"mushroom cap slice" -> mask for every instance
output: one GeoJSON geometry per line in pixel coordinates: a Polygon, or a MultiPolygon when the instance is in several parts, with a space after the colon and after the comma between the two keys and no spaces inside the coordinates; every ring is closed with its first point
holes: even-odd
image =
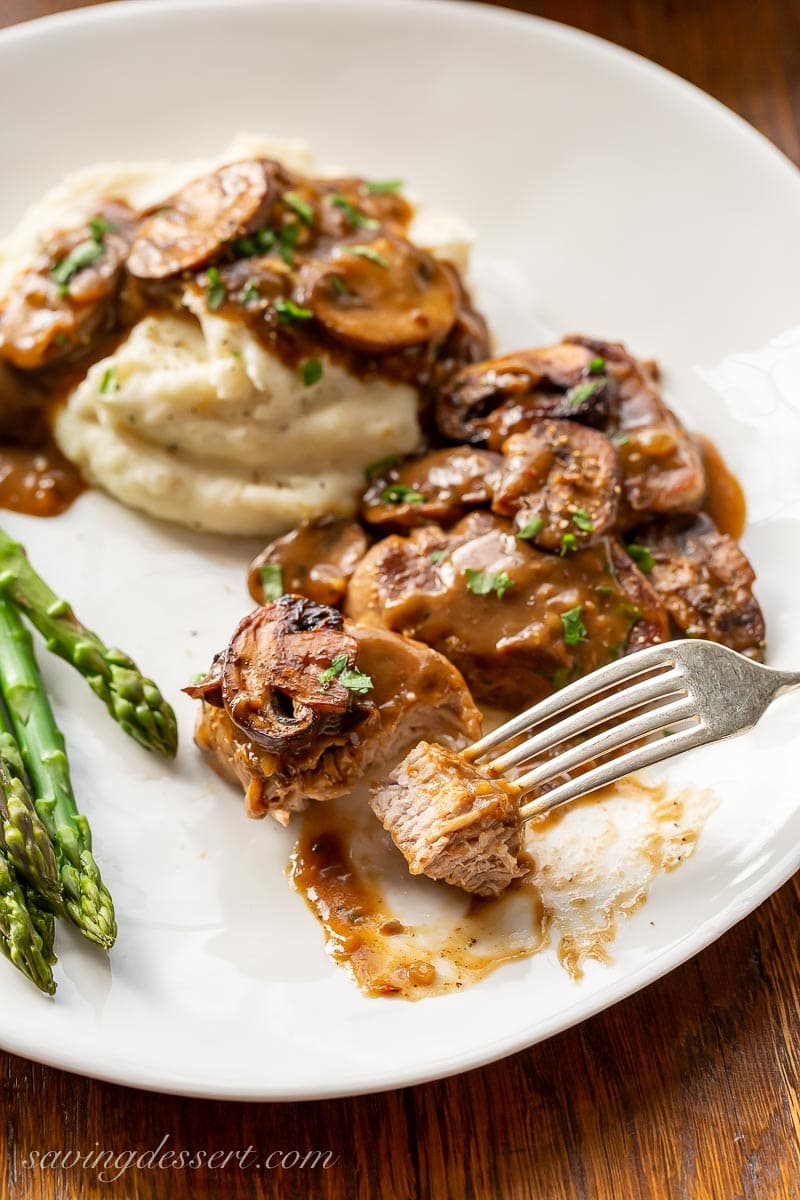
{"type": "Polygon", "coordinates": [[[435,450],[423,456],[388,465],[372,478],[362,500],[362,516],[369,524],[392,527],[418,526],[433,522],[445,525],[451,524],[463,517],[468,509],[488,504],[502,463],[501,457],[490,452],[465,446],[435,450]]]}
{"type": "Polygon", "coordinates": [[[361,526],[348,519],[328,515],[303,523],[295,529],[270,543],[251,563],[248,575],[249,592],[258,604],[264,601],[263,567],[276,567],[280,570],[282,587],[288,592],[306,596],[320,604],[336,605],[344,598],[350,576],[368,548],[367,538],[361,526]]]}
{"type": "Polygon", "coordinates": [[[275,752],[308,744],[316,733],[337,728],[350,709],[354,695],[335,678],[326,678],[324,673],[341,654],[351,669],[355,664],[358,651],[357,640],[343,630],[343,618],[336,610],[297,595],[287,595],[252,612],[240,622],[226,650],[222,667],[222,694],[225,707],[232,721],[257,745],[275,752]]]}
{"type": "Polygon", "coordinates": [[[432,256],[403,238],[384,236],[367,243],[341,244],[333,258],[308,261],[301,271],[301,302],[309,308],[331,336],[359,350],[376,353],[387,353],[445,337],[453,326],[457,313],[457,297],[449,275],[432,256]]]}
{"type": "Polygon", "coordinates": [[[504,445],[504,466],[495,490],[491,508],[500,515],[515,517],[517,532],[531,529],[524,536],[546,551],[559,551],[595,542],[613,528],[618,513],[620,490],[620,466],[617,451],[609,439],[599,432],[570,421],[554,420],[535,423],[527,432],[514,434],[504,445]]]}
{"type": "Polygon", "coordinates": [[[190,183],[143,221],[139,227],[126,264],[131,274],[142,279],[162,279],[206,265],[227,242],[265,224],[271,205],[277,194],[276,187],[280,169],[268,160],[255,159],[231,163],[190,183]]]}

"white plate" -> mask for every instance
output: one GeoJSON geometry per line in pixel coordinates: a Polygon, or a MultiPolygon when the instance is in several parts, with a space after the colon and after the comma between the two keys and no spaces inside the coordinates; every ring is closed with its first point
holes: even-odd
{"type": "MultiPolygon", "coordinates": [[[[587,331],[618,338],[666,363],[669,397],[693,427],[712,432],[747,487],[752,518],[744,543],[755,563],[769,626],[771,662],[800,666],[800,355],[788,330],[798,319],[800,177],[759,135],[688,85],[605,43],[548,23],[483,8],[418,2],[336,2],[149,3],[138,0],[15,28],[0,36],[0,108],[10,114],[0,135],[0,229],[8,229],[28,203],[69,168],[97,160],[214,154],[242,127],[310,139],[322,161],[341,162],[378,177],[401,175],[434,205],[459,211],[479,230],[478,275],[503,346],[532,341],[542,329],[587,331]]],[[[165,769],[118,733],[66,665],[48,660],[46,668],[71,751],[75,779],[118,910],[121,936],[109,960],[63,931],[57,1000],[42,999],[10,969],[0,972],[0,1027],[5,1048],[49,1063],[116,1081],[191,1094],[268,1099],[323,1097],[409,1084],[484,1063],[560,1031],[660,976],[712,941],[777,888],[800,863],[800,812],[793,736],[800,720],[800,700],[784,699],[750,737],[689,756],[669,777],[713,786],[720,802],[688,864],[657,882],[648,904],[620,929],[611,966],[591,965],[580,985],[570,982],[551,951],[503,969],[463,993],[416,1004],[365,999],[323,952],[319,927],[282,876],[291,838],[272,824],[246,821],[238,797],[201,767],[191,742],[193,703],[178,697],[183,747],[175,770],[165,769]]],[[[128,647],[174,696],[189,674],[205,666],[248,604],[242,578],[247,549],[157,526],[92,493],[56,522],[4,518],[87,621],[128,647]]]]}

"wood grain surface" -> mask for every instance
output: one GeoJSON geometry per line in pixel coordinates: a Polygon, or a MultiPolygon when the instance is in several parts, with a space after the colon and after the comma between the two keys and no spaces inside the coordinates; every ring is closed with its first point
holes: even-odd
{"type": "MultiPolygon", "coordinates": [[[[7,1185],[0,1184],[1,1200],[82,1200],[103,1195],[159,1199],[294,1197],[315,1200],[646,1200],[777,1200],[800,1197],[800,951],[800,890],[796,877],[758,911],[693,961],[643,992],[576,1029],[498,1064],[448,1081],[365,1098],[319,1103],[252,1105],[183,1100],[99,1084],[0,1054],[7,1185]],[[243,1161],[185,1170],[133,1169],[106,1183],[94,1168],[48,1169],[23,1165],[32,1151],[154,1150],[162,1141],[165,1149],[251,1152],[243,1161]],[[261,1169],[250,1164],[276,1150],[331,1150],[330,1166],[261,1169]]],[[[800,162],[800,0],[553,0],[509,5],[584,28],[648,56],[713,94],[763,131],[796,161],[800,162]]],[[[49,0],[0,0],[0,25],[81,5],[49,0]]]]}

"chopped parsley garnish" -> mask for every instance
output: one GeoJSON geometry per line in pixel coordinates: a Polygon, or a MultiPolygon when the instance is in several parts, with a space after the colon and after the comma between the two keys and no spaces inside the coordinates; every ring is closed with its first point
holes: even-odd
{"type": "Polygon", "coordinates": [[[390,264],[387,259],[368,245],[352,245],[344,248],[346,253],[362,257],[387,270],[390,264]]]}
{"type": "Polygon", "coordinates": [[[504,572],[497,574],[470,568],[466,568],[465,573],[468,589],[472,594],[484,596],[494,591],[500,599],[513,585],[513,580],[504,572]]]}
{"type": "Polygon", "coordinates": [[[409,486],[398,484],[390,484],[381,492],[380,499],[390,504],[409,503],[416,504],[425,502],[425,496],[420,492],[409,486]]]}
{"type": "Polygon", "coordinates": [[[314,210],[311,204],[305,201],[296,192],[288,192],[283,195],[283,202],[295,211],[303,222],[308,225],[313,224],[314,218],[314,210]]]}
{"type": "Polygon", "coordinates": [[[586,639],[587,631],[582,619],[582,606],[579,605],[561,614],[561,619],[564,631],[564,639],[567,645],[573,646],[586,639]]]}
{"type": "Polygon", "coordinates": [[[297,320],[301,321],[308,320],[313,318],[313,312],[309,309],[299,306],[291,300],[279,296],[274,302],[274,309],[278,313],[280,321],[285,324],[297,320]]]}
{"type": "Polygon", "coordinates": [[[516,533],[517,537],[524,540],[535,538],[544,528],[544,520],[540,517],[534,517],[529,520],[518,529],[516,533]]]}
{"type": "Polygon", "coordinates": [[[365,474],[367,482],[369,483],[386,468],[393,465],[402,459],[402,455],[394,454],[370,464],[365,469],[365,474]]]}
{"type": "Polygon", "coordinates": [[[98,243],[102,243],[105,234],[117,232],[117,226],[106,218],[101,216],[95,216],[88,223],[92,238],[98,243]]]}
{"type": "Polygon", "coordinates": [[[571,551],[574,551],[577,547],[577,541],[576,537],[573,533],[569,532],[562,535],[561,542],[561,548],[560,553],[562,557],[571,551]]]}
{"type": "Polygon", "coordinates": [[[279,564],[266,563],[260,567],[259,572],[264,602],[278,600],[284,594],[282,574],[282,570],[279,564]]]}
{"type": "Polygon", "coordinates": [[[626,445],[629,443],[630,439],[627,434],[619,432],[621,433],[616,433],[611,436],[611,440],[616,446],[621,447],[626,445]]]}
{"type": "Polygon", "coordinates": [[[297,221],[286,224],[282,227],[279,237],[279,255],[286,265],[291,269],[294,265],[294,249],[299,233],[299,225],[297,221]]]}
{"type": "Polygon", "coordinates": [[[54,340],[55,345],[61,348],[66,347],[69,343],[69,339],[64,332],[60,332],[55,335],[54,340]]]}
{"type": "Polygon", "coordinates": [[[105,394],[118,390],[118,386],[116,367],[110,366],[104,372],[99,387],[99,394],[105,394]]]}
{"type": "Polygon", "coordinates": [[[275,235],[273,231],[264,228],[252,234],[235,239],[231,244],[233,250],[237,257],[250,257],[255,255],[268,253],[275,245],[275,235]]]}
{"type": "Polygon", "coordinates": [[[247,305],[259,299],[260,295],[256,281],[249,280],[240,294],[240,303],[247,305]]]}
{"type": "Polygon", "coordinates": [[[318,382],[323,377],[323,362],[319,359],[309,359],[302,364],[302,377],[304,385],[308,387],[312,386],[318,382]]]}
{"type": "Polygon", "coordinates": [[[364,214],[341,193],[335,192],[330,195],[330,200],[333,205],[342,211],[349,223],[357,228],[377,229],[381,225],[379,221],[364,214]]]}
{"type": "Polygon", "coordinates": [[[569,679],[570,669],[564,666],[560,666],[554,671],[552,679],[552,685],[555,690],[559,690],[566,685],[569,679]]]}
{"type": "Polygon", "coordinates": [[[590,532],[594,530],[594,524],[586,510],[582,509],[578,509],[573,512],[571,519],[574,525],[580,530],[584,532],[590,532]]]}
{"type": "Polygon", "coordinates": [[[585,382],[570,389],[567,393],[566,397],[569,403],[573,406],[577,406],[588,400],[605,386],[607,382],[606,377],[601,377],[593,380],[585,382]]]}
{"type": "Polygon", "coordinates": [[[399,179],[391,179],[383,181],[371,181],[367,182],[367,191],[374,194],[390,194],[399,191],[403,186],[403,181],[399,179]]]}
{"type": "Polygon", "coordinates": [[[430,561],[434,564],[439,564],[445,557],[447,553],[446,549],[438,549],[440,550],[435,550],[430,553],[430,561]]]}
{"type": "Polygon", "coordinates": [[[360,694],[364,694],[373,688],[374,684],[370,676],[348,666],[347,654],[341,654],[334,657],[331,666],[318,673],[318,677],[321,684],[326,688],[336,678],[342,686],[349,690],[360,694]]]}
{"type": "Polygon", "coordinates": [[[339,275],[333,275],[330,279],[331,289],[336,295],[341,296],[347,294],[349,290],[343,280],[339,275]]]}
{"type": "Polygon", "coordinates": [[[67,256],[57,262],[50,270],[51,279],[58,285],[58,292],[61,297],[67,294],[69,284],[75,274],[95,262],[104,252],[102,236],[98,239],[94,237],[77,245],[67,256]]]}
{"type": "Polygon", "coordinates": [[[596,375],[602,373],[606,366],[606,360],[601,356],[596,356],[589,362],[589,373],[592,375],[596,375]]]}
{"type": "Polygon", "coordinates": [[[207,277],[208,281],[207,298],[208,307],[213,311],[219,309],[226,299],[227,293],[225,286],[220,277],[219,270],[215,267],[208,268],[207,277]]]}
{"type": "Polygon", "coordinates": [[[197,672],[192,675],[190,679],[190,685],[195,686],[203,682],[207,677],[207,673],[203,672],[197,672]]]}
{"type": "Polygon", "coordinates": [[[646,546],[632,542],[625,547],[629,556],[636,564],[643,573],[647,574],[651,573],[655,565],[655,560],[651,552],[646,546]]]}

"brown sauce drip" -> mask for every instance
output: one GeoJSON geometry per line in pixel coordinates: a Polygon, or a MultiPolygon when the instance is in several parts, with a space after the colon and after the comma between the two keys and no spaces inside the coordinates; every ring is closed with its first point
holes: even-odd
{"type": "Polygon", "coordinates": [[[701,827],[715,804],[709,793],[690,790],[675,793],[665,786],[648,786],[634,777],[595,793],[527,827],[525,849],[533,863],[532,873],[494,900],[474,899],[455,889],[408,873],[406,863],[374,818],[362,791],[344,800],[314,805],[302,814],[289,877],[322,926],[329,955],[346,969],[367,995],[417,999],[456,990],[482,978],[504,963],[527,958],[553,943],[561,966],[574,978],[581,978],[587,960],[608,961],[620,918],[630,917],[645,901],[655,877],[676,868],[693,853],[701,827]]]}
{"type": "Polygon", "coordinates": [[[39,517],[52,517],[63,513],[84,490],[86,486],[75,466],[64,457],[51,438],[45,436],[38,447],[0,446],[0,508],[39,517]]]}
{"type": "Polygon", "coordinates": [[[694,434],[694,438],[701,452],[707,480],[707,490],[703,506],[704,511],[710,516],[719,530],[737,540],[743,535],[746,522],[746,500],[741,484],[729,469],[714,442],[704,435],[694,434]]]}

